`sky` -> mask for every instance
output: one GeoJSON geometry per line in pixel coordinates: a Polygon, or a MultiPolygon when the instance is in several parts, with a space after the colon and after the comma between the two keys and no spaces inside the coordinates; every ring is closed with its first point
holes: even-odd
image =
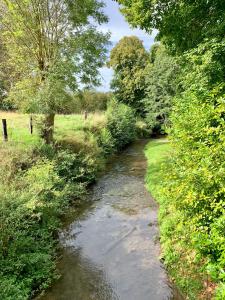
{"type": "MultiPolygon", "coordinates": [[[[106,6],[104,10],[109,19],[109,23],[99,26],[99,29],[105,32],[111,31],[111,41],[112,43],[111,48],[115,46],[115,45],[122,37],[127,36],[135,35],[136,36],[143,41],[143,43],[146,49],[149,50],[151,46],[154,42],[155,32],[151,36],[147,34],[143,31],[138,29],[132,29],[126,21],[122,14],[120,12],[118,3],[112,0],[105,0],[106,6]]],[[[102,79],[102,85],[97,89],[100,91],[110,91],[110,82],[113,74],[112,70],[106,67],[102,67],[100,71],[102,79]]]]}

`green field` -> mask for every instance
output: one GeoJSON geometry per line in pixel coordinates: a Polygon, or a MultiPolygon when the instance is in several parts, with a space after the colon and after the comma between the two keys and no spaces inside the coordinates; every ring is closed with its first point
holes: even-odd
{"type": "MultiPolygon", "coordinates": [[[[41,116],[34,116],[34,132],[31,136],[29,126],[30,119],[30,115],[8,112],[0,112],[0,119],[7,118],[8,135],[8,139],[9,143],[19,143],[28,145],[29,144],[33,144],[39,142],[38,131],[38,123],[41,119],[41,116]]],[[[59,140],[66,137],[74,136],[75,133],[83,130],[85,126],[97,126],[105,123],[105,117],[104,113],[97,113],[95,114],[89,114],[88,118],[85,122],[84,116],[80,114],[72,115],[56,115],[55,122],[55,139],[59,140]]],[[[3,139],[0,143],[2,144],[3,139]]]]}
{"type": "MultiPolygon", "coordinates": [[[[39,137],[38,128],[38,123],[41,119],[40,115],[33,116],[33,134],[30,133],[29,123],[30,119],[29,115],[17,113],[0,111],[0,119],[7,119],[8,137],[8,142],[3,142],[3,136],[1,136],[0,143],[0,166],[2,170],[8,170],[15,167],[16,161],[27,160],[26,156],[31,157],[33,152],[40,148],[44,141],[39,137]]],[[[94,151],[98,151],[95,138],[92,133],[96,130],[99,130],[105,126],[106,120],[106,115],[103,113],[96,113],[94,114],[89,114],[88,118],[86,121],[83,115],[75,114],[77,115],[56,115],[55,120],[55,129],[54,136],[55,142],[65,145],[72,145],[74,151],[78,151],[84,148],[87,153],[88,149],[94,151]]]]}

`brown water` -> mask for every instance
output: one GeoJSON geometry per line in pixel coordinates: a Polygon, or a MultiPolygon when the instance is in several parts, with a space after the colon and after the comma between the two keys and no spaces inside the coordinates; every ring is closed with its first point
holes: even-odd
{"type": "Polygon", "coordinates": [[[62,276],[40,300],[114,300],[118,299],[125,300],[151,300],[182,299],[171,287],[164,269],[158,258],[160,254],[158,225],[157,224],[157,205],[145,189],[144,180],[146,169],[146,160],[143,152],[146,141],[139,141],[114,159],[108,166],[105,174],[92,189],[88,201],[79,212],[70,213],[67,220],[67,224],[60,234],[60,242],[62,246],[62,257],[57,265],[62,276]]]}

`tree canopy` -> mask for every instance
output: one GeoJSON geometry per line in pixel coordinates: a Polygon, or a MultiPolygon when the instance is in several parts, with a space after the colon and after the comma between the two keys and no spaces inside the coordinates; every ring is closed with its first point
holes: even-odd
{"type": "Polygon", "coordinates": [[[114,72],[114,76],[112,81],[111,86],[118,100],[133,107],[137,112],[142,112],[142,106],[141,101],[145,94],[145,68],[149,60],[148,52],[145,49],[141,40],[134,36],[129,36],[121,39],[118,43],[112,50],[110,54],[110,59],[108,65],[113,68],[114,72]]]}
{"type": "Polygon", "coordinates": [[[167,52],[164,46],[159,44],[154,44],[151,49],[150,54],[151,63],[148,66],[146,72],[146,95],[144,101],[143,101],[145,109],[146,115],[146,121],[148,125],[154,132],[161,133],[165,132],[165,126],[169,126],[169,119],[172,108],[172,100],[176,93],[176,80],[178,73],[179,68],[177,63],[174,57],[170,56],[167,52]]]}
{"type": "Polygon", "coordinates": [[[152,32],[153,28],[159,30],[158,39],[162,40],[174,51],[181,52],[195,47],[206,38],[223,37],[225,29],[225,8],[224,1],[218,0],[200,0],[198,1],[192,0],[117,0],[118,3],[122,5],[121,10],[130,24],[144,29],[148,32],[152,32]]]}

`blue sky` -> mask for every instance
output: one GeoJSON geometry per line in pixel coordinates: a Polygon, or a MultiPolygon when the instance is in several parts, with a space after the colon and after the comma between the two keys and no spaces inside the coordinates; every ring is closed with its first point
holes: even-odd
{"type": "MultiPolygon", "coordinates": [[[[122,14],[121,14],[119,10],[119,6],[116,1],[110,0],[105,0],[106,6],[104,10],[106,14],[109,18],[109,22],[106,24],[100,26],[99,28],[104,32],[111,31],[111,37],[112,47],[124,36],[136,35],[138,37],[142,40],[144,45],[147,50],[149,50],[151,46],[154,42],[155,32],[151,36],[147,34],[143,31],[138,29],[132,29],[126,21],[122,14]]],[[[101,70],[102,84],[98,89],[102,91],[108,91],[110,88],[110,82],[112,77],[113,71],[104,66],[101,70]]]]}

